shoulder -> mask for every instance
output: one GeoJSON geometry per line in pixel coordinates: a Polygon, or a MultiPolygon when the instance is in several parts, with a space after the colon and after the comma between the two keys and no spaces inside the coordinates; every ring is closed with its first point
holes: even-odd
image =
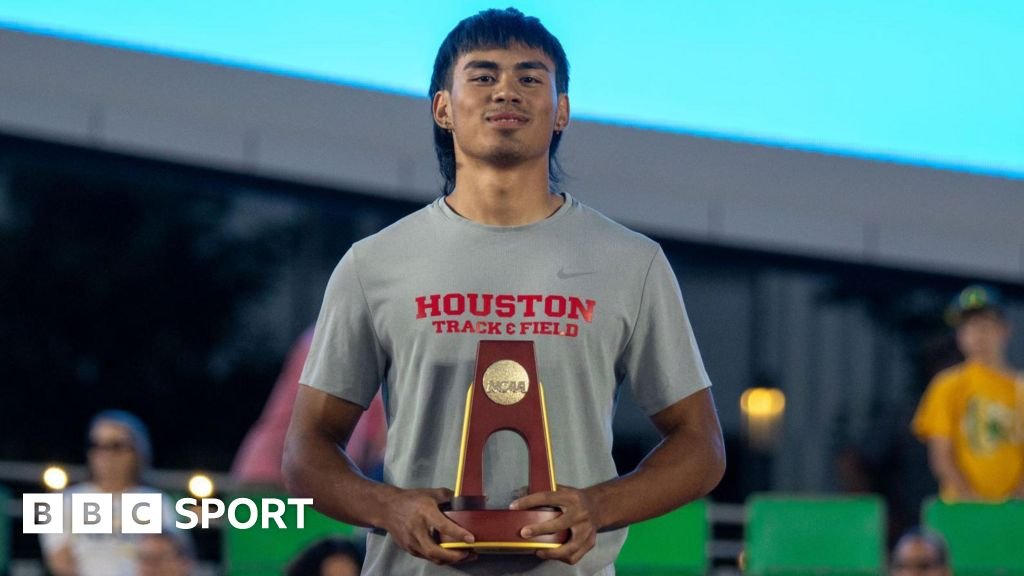
{"type": "Polygon", "coordinates": [[[966,370],[966,365],[962,363],[959,363],[944,369],[937,373],[934,379],[936,381],[944,381],[953,380],[962,377],[966,370]]]}
{"type": "Polygon", "coordinates": [[[396,246],[405,245],[420,238],[424,238],[436,231],[438,213],[437,200],[398,220],[379,231],[356,242],[352,245],[352,250],[360,256],[372,256],[380,252],[392,249],[396,246]]]}
{"type": "Polygon", "coordinates": [[[961,363],[945,369],[936,374],[929,385],[929,389],[936,392],[950,391],[958,387],[965,382],[967,373],[966,366],[961,363]]]}
{"type": "Polygon", "coordinates": [[[342,278],[364,278],[366,274],[372,275],[381,269],[384,263],[388,263],[385,268],[392,268],[395,262],[402,262],[411,255],[410,247],[429,245],[432,235],[436,236],[438,223],[435,202],[402,218],[379,231],[353,243],[339,260],[332,276],[332,281],[342,278]]]}
{"type": "Polygon", "coordinates": [[[65,494],[97,493],[99,490],[98,486],[91,482],[82,482],[71,486],[64,490],[65,494]]]}
{"type": "Polygon", "coordinates": [[[143,493],[147,494],[158,493],[162,494],[164,492],[159,489],[149,485],[144,484],[140,484],[135,486],[125,492],[134,493],[143,493]]]}
{"type": "Polygon", "coordinates": [[[573,198],[578,225],[584,227],[587,234],[587,241],[616,246],[640,254],[645,254],[652,258],[660,249],[659,244],[645,235],[630,228],[610,218],[599,211],[573,198]]]}

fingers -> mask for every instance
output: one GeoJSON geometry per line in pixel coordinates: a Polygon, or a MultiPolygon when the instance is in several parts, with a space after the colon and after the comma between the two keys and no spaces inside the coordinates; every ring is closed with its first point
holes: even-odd
{"type": "Polygon", "coordinates": [[[534,493],[515,500],[509,507],[513,509],[528,509],[543,506],[558,507],[563,512],[559,517],[523,527],[521,534],[524,538],[531,538],[538,535],[555,533],[567,529],[571,530],[571,537],[566,543],[557,548],[538,551],[536,555],[541,559],[562,561],[568,564],[577,564],[584,555],[596,545],[597,533],[590,504],[583,492],[571,487],[559,487],[559,491],[534,493]]]}
{"type": "Polygon", "coordinates": [[[432,515],[431,520],[434,526],[433,530],[446,537],[454,541],[470,543],[475,541],[474,535],[442,513],[438,512],[436,515],[432,515]]]}
{"type": "Polygon", "coordinates": [[[579,505],[582,503],[582,492],[574,487],[565,485],[559,485],[557,491],[548,491],[532,493],[515,500],[510,504],[510,509],[520,509],[524,510],[542,506],[551,506],[564,508],[568,506],[579,505]]]}
{"type": "Polygon", "coordinates": [[[520,532],[521,536],[525,539],[529,539],[539,535],[551,534],[572,528],[577,523],[567,514],[563,513],[557,517],[543,522],[524,526],[520,532]]]}
{"type": "Polygon", "coordinates": [[[451,490],[438,488],[439,489],[419,489],[403,491],[392,509],[393,514],[387,527],[388,531],[398,545],[412,555],[439,565],[463,562],[471,558],[471,551],[465,550],[442,548],[435,538],[436,534],[441,534],[447,539],[458,542],[474,542],[473,535],[443,514],[437,505],[451,499],[451,490]]]}
{"type": "Polygon", "coordinates": [[[551,549],[541,550],[536,553],[537,557],[547,560],[555,560],[564,562],[573,566],[580,561],[586,553],[596,545],[596,533],[592,530],[582,530],[578,532],[574,529],[571,537],[568,542],[557,548],[551,549]],[[585,536],[582,532],[586,532],[585,536]]]}
{"type": "Polygon", "coordinates": [[[434,533],[435,531],[457,541],[467,541],[472,542],[472,535],[439,512],[435,515],[430,513],[426,519],[428,525],[412,534],[412,541],[407,549],[412,555],[432,562],[436,564],[448,564],[466,561],[471,554],[468,550],[453,550],[442,548],[435,539],[434,533]]]}
{"type": "Polygon", "coordinates": [[[563,513],[555,518],[523,527],[521,533],[522,537],[529,538],[541,534],[548,534],[571,528],[577,528],[582,525],[593,526],[589,508],[585,504],[579,491],[571,488],[567,488],[552,492],[544,492],[531,494],[516,500],[509,507],[513,509],[528,509],[543,506],[558,507],[563,513]]]}
{"type": "Polygon", "coordinates": [[[451,564],[466,561],[471,554],[465,550],[451,550],[442,548],[429,536],[425,536],[417,539],[416,545],[408,548],[409,553],[416,557],[426,560],[438,565],[447,564],[451,564]]]}
{"type": "Polygon", "coordinates": [[[509,506],[510,509],[517,510],[526,510],[542,506],[557,506],[555,496],[558,492],[538,492],[524,496],[513,501],[509,506]]]}
{"type": "MultiPolygon", "coordinates": [[[[467,561],[471,555],[471,551],[463,550],[442,548],[435,538],[435,532],[452,541],[471,543],[475,540],[471,533],[450,519],[435,507],[426,513],[426,520],[430,525],[428,530],[420,531],[416,537],[418,551],[422,558],[438,564],[449,564],[467,561]]],[[[450,501],[451,491],[446,489],[434,489],[431,495],[438,503],[450,501]]]]}
{"type": "Polygon", "coordinates": [[[435,500],[439,504],[449,502],[452,500],[454,494],[453,491],[447,488],[436,488],[428,490],[428,492],[435,500]]]}

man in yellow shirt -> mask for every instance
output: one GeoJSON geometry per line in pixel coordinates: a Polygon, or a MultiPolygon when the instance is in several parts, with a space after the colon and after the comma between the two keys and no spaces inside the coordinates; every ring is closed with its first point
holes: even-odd
{"type": "Polygon", "coordinates": [[[981,286],[971,286],[963,290],[950,308],[949,320],[956,330],[957,343],[966,360],[938,374],[926,390],[912,423],[913,432],[927,443],[931,468],[940,485],[940,497],[945,501],[968,500],[1002,501],[1011,498],[1024,498],[1024,381],[1007,362],[1006,355],[1011,329],[994,289],[981,286]]]}

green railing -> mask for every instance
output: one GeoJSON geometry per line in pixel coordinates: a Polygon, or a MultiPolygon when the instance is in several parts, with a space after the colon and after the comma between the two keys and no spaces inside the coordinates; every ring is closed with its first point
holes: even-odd
{"type": "Polygon", "coordinates": [[[680,576],[702,576],[708,571],[708,556],[709,524],[707,516],[707,501],[699,500],[663,516],[630,526],[628,537],[616,562],[616,572],[623,576],[667,575],[680,576]]]}
{"type": "MultiPolygon", "coordinates": [[[[295,506],[287,506],[283,521],[286,528],[271,527],[245,530],[233,528],[230,524],[224,523],[223,551],[222,560],[226,576],[280,576],[285,568],[303,549],[322,538],[334,536],[349,537],[355,532],[355,528],[322,515],[309,507],[304,507],[304,529],[297,529],[297,511],[295,506]]],[[[256,493],[237,495],[259,502],[261,498],[278,498],[284,500],[289,496],[284,494],[256,493]]],[[[246,507],[238,507],[238,520],[243,523],[249,519],[246,507]]]]}
{"type": "Polygon", "coordinates": [[[923,524],[930,529],[943,535],[949,547],[953,572],[958,576],[1024,576],[1024,501],[1013,501],[1002,504],[962,503],[947,504],[936,499],[927,503],[923,509],[923,524]]]}
{"type": "Polygon", "coordinates": [[[852,576],[875,576],[885,573],[885,506],[881,499],[873,496],[853,497],[793,497],[759,494],[747,499],[748,512],[745,536],[745,557],[746,573],[755,576],[796,576],[819,575],[852,576]]]}

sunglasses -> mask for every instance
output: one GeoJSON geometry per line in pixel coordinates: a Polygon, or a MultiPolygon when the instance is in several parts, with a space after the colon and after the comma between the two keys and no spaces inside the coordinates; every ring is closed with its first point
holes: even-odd
{"type": "Polygon", "coordinates": [[[905,570],[924,571],[939,568],[942,566],[938,563],[929,561],[922,561],[918,562],[897,562],[892,565],[895,570],[905,570]]]}
{"type": "Polygon", "coordinates": [[[119,453],[133,451],[134,447],[132,443],[128,441],[114,441],[108,442],[90,441],[87,448],[92,451],[119,453]]]}

